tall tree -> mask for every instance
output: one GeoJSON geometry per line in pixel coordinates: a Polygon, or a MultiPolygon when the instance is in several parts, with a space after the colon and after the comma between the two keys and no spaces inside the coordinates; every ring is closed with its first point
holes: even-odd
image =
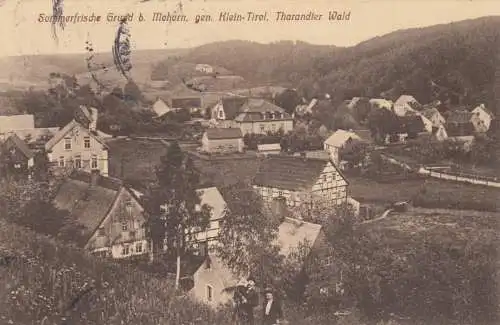
{"type": "Polygon", "coordinates": [[[165,156],[161,158],[161,163],[156,172],[157,182],[149,189],[145,199],[145,207],[148,215],[147,232],[151,242],[152,258],[156,257],[165,245],[169,256],[175,255],[177,260],[176,281],[176,289],[179,285],[181,257],[186,254],[193,244],[193,231],[206,229],[209,223],[210,215],[210,208],[206,205],[201,206],[201,201],[197,191],[199,184],[199,173],[195,170],[192,160],[183,153],[177,142],[172,142],[165,156]]]}
{"type": "Polygon", "coordinates": [[[275,243],[279,221],[269,217],[264,211],[262,202],[253,189],[242,183],[236,183],[227,189],[224,194],[228,207],[227,216],[221,226],[219,241],[216,253],[236,275],[243,276],[254,275],[257,281],[269,284],[275,282],[275,277],[279,274],[278,270],[282,260],[279,250],[275,243]]]}

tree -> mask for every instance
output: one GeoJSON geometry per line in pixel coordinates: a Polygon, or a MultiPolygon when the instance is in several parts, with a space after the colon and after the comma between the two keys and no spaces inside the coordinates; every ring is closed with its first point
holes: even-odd
{"type": "Polygon", "coordinates": [[[123,92],[124,99],[128,101],[132,101],[136,103],[141,103],[144,99],[144,97],[140,89],[136,83],[132,80],[129,80],[124,87],[123,92]]]}
{"type": "Polygon", "coordinates": [[[295,110],[296,106],[298,105],[302,102],[300,97],[296,91],[292,89],[286,89],[286,90],[279,94],[275,97],[274,102],[277,106],[282,107],[287,113],[292,114],[295,110]]]}
{"type": "Polygon", "coordinates": [[[210,208],[206,205],[200,206],[201,201],[197,189],[199,185],[199,173],[195,170],[192,160],[183,153],[177,142],[172,142],[165,156],[161,158],[161,163],[156,172],[157,182],[149,188],[144,202],[147,215],[147,235],[150,239],[153,258],[159,254],[165,243],[168,255],[175,255],[177,260],[176,281],[176,288],[179,288],[181,256],[185,255],[194,243],[193,232],[197,230],[205,230],[209,224],[210,216],[210,208]]]}
{"type": "Polygon", "coordinates": [[[263,211],[262,201],[254,191],[243,183],[237,183],[226,189],[224,196],[228,205],[226,217],[221,226],[219,244],[216,251],[217,256],[229,267],[234,274],[242,276],[254,275],[257,281],[268,284],[275,283],[280,272],[279,268],[283,259],[279,254],[279,248],[275,243],[279,222],[270,218],[263,211]]]}

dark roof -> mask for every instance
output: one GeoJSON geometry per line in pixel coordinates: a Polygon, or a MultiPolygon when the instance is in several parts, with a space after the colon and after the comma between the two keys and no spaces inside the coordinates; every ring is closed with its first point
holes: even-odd
{"type": "MultiPolygon", "coordinates": [[[[200,255],[196,255],[187,253],[181,260],[181,277],[190,277],[201,267],[208,257],[200,255]]],[[[166,264],[165,266],[167,273],[176,274],[176,256],[171,256],[165,255],[163,260],[166,264]]]]}
{"type": "Polygon", "coordinates": [[[464,110],[455,110],[450,112],[447,118],[447,124],[469,124],[472,116],[472,113],[468,111],[464,110]]]}
{"type": "Polygon", "coordinates": [[[210,139],[235,139],[242,138],[243,136],[241,130],[238,128],[210,128],[206,130],[207,138],[210,139]]]}
{"type": "MultiPolygon", "coordinates": [[[[119,179],[110,177],[102,176],[99,175],[96,185],[108,189],[113,190],[117,190],[123,185],[123,181],[119,179]]],[[[69,178],[74,180],[78,180],[90,184],[92,180],[92,173],[78,170],[74,170],[70,175],[69,178]]]]}
{"type": "Polygon", "coordinates": [[[464,123],[448,123],[448,122],[445,124],[445,128],[448,136],[450,137],[467,136],[473,135],[475,131],[475,128],[472,122],[468,121],[470,122],[464,123]]]}
{"type": "Polygon", "coordinates": [[[19,151],[23,153],[24,156],[28,159],[34,157],[34,153],[23,140],[20,139],[16,134],[12,134],[6,139],[2,145],[3,148],[8,149],[12,148],[12,146],[15,146],[19,151]]]}
{"type": "Polygon", "coordinates": [[[249,98],[240,109],[240,113],[238,115],[235,119],[237,121],[251,121],[272,120],[272,116],[265,116],[266,114],[277,113],[282,114],[284,117],[274,118],[276,120],[292,119],[292,117],[282,108],[264,99],[256,98],[249,98]]]}
{"type": "Polygon", "coordinates": [[[237,116],[240,111],[240,110],[245,103],[248,99],[247,97],[227,97],[222,99],[222,103],[225,115],[227,120],[232,120],[237,116]]]}
{"type": "Polygon", "coordinates": [[[182,108],[186,109],[195,108],[201,107],[201,98],[199,97],[186,97],[182,98],[173,98],[172,101],[172,105],[170,105],[174,108],[182,108]]]}
{"type": "Polygon", "coordinates": [[[406,132],[411,133],[417,133],[422,132],[425,130],[425,126],[423,122],[421,117],[416,115],[405,115],[407,116],[400,117],[400,122],[402,123],[402,127],[406,132]]]}
{"type": "Polygon", "coordinates": [[[316,183],[321,173],[329,162],[325,160],[290,156],[284,156],[272,155],[263,160],[257,173],[253,180],[253,185],[278,188],[295,191],[300,190],[310,190],[312,186],[316,183]]]}
{"type": "Polygon", "coordinates": [[[66,178],[60,186],[54,199],[54,205],[59,209],[67,212],[70,221],[75,223],[80,227],[78,236],[73,239],[80,245],[84,246],[107,214],[116,200],[122,181],[98,175],[98,179],[95,185],[91,185],[91,174],[86,172],[76,171],[66,178]]]}
{"type": "Polygon", "coordinates": [[[358,129],[352,131],[359,136],[362,140],[368,143],[374,142],[372,137],[371,132],[369,129],[358,129]]]}

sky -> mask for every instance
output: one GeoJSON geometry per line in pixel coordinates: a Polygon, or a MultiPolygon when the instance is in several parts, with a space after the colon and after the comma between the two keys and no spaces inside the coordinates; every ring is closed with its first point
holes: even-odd
{"type": "Polygon", "coordinates": [[[38,22],[39,14],[52,15],[52,0],[0,0],[0,56],[75,53],[84,53],[86,41],[91,41],[95,51],[100,52],[110,51],[119,22],[108,22],[106,16],[133,13],[133,19],[129,24],[133,49],[168,49],[193,47],[211,42],[238,39],[267,43],[282,40],[300,40],[315,44],[351,46],[368,39],[386,34],[399,29],[421,27],[487,16],[500,15],[500,2],[487,0],[366,0],[362,1],[324,0],[299,1],[293,0],[179,0],[124,0],[64,0],[64,14],[70,16],[76,14],[101,15],[100,23],[68,23],[63,30],[57,29],[58,41],[52,35],[50,22],[38,22]],[[217,22],[221,12],[240,13],[246,17],[249,11],[267,14],[268,22],[217,22]],[[279,22],[275,20],[277,11],[293,14],[306,14],[312,11],[316,15],[322,14],[322,20],[311,21],[279,22]],[[175,12],[185,14],[189,21],[177,23],[153,22],[152,17],[154,12],[171,13],[175,12]],[[350,13],[349,20],[328,20],[329,11],[341,13],[350,13]],[[214,21],[194,23],[196,15],[210,15],[214,21]],[[145,20],[140,23],[137,18],[141,12],[145,20]]]}

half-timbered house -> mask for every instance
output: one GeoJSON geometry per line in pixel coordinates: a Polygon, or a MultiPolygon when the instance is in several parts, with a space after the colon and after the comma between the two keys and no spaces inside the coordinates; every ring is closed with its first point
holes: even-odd
{"type": "Polygon", "coordinates": [[[253,187],[260,195],[265,202],[271,202],[276,198],[281,197],[285,198],[287,207],[295,207],[304,204],[309,204],[313,206],[317,204],[339,205],[345,203],[347,199],[347,190],[348,182],[336,165],[329,160],[289,156],[281,156],[273,155],[264,159],[253,181],[253,187]]]}

